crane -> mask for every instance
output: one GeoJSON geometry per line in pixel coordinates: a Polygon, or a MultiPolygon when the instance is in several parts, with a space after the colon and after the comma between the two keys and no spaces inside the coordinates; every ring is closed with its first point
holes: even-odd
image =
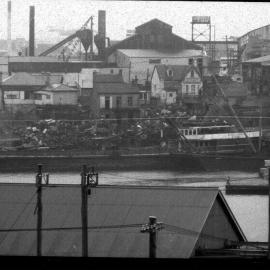
{"type": "Polygon", "coordinates": [[[90,52],[93,53],[93,16],[90,16],[80,29],[74,33],[50,48],[40,54],[39,56],[46,56],[57,49],[66,44],[67,44],[62,51],[63,57],[65,52],[68,47],[72,46],[72,48],[69,54],[66,58],[66,60],[68,60],[70,56],[70,54],[74,51],[78,44],[78,40],[79,38],[85,48],[86,54],[86,58],[87,56],[87,51],[89,47],[90,44],[91,46],[90,52]],[[91,30],[87,30],[87,26],[90,20],[91,22],[91,30]]]}

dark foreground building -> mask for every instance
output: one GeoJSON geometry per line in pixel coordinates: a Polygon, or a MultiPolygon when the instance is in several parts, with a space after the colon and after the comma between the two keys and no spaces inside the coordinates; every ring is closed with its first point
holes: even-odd
{"type": "MultiPolygon", "coordinates": [[[[88,257],[114,257],[121,258],[126,257],[147,258],[149,249],[149,233],[141,233],[141,225],[148,223],[149,216],[156,216],[158,222],[163,222],[164,229],[158,231],[157,242],[157,258],[190,258],[195,256],[197,250],[201,248],[211,248],[216,249],[224,247],[227,240],[240,241],[246,241],[245,237],[222,194],[217,188],[160,187],[124,186],[98,186],[92,189],[88,199],[88,257]]],[[[42,196],[43,210],[43,228],[55,228],[55,230],[43,230],[42,235],[42,256],[82,256],[81,207],[81,187],[77,185],[56,185],[43,188],[42,196]]],[[[36,255],[37,239],[36,227],[37,217],[34,212],[36,207],[36,187],[32,184],[1,184],[0,193],[0,255],[36,255]],[[30,229],[34,231],[16,231],[16,229],[30,229]],[[3,229],[12,229],[7,232],[3,229]]]]}

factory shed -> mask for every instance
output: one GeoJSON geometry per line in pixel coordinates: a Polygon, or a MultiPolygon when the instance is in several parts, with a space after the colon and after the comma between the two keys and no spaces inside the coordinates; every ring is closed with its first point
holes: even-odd
{"type": "Polygon", "coordinates": [[[129,37],[106,49],[106,55],[108,56],[117,50],[120,49],[164,49],[172,51],[180,51],[184,49],[188,49],[201,50],[201,47],[192,42],[186,40],[172,33],[172,26],[164,22],[157,19],[153,19],[135,28],[135,35],[129,37]]]}
{"type": "MultiPolygon", "coordinates": [[[[88,257],[126,257],[147,258],[149,249],[149,233],[141,233],[141,225],[148,223],[149,216],[156,216],[158,222],[163,222],[163,229],[158,231],[157,244],[157,258],[192,258],[198,248],[223,248],[226,240],[242,241],[246,239],[224,198],[221,192],[216,188],[209,188],[134,186],[106,186],[101,185],[92,189],[88,199],[88,257]]],[[[82,252],[81,247],[81,187],[77,185],[54,185],[43,188],[42,194],[43,212],[42,252],[43,256],[81,256],[82,252]],[[55,230],[45,230],[45,228],[60,228],[55,230]],[[75,229],[63,229],[71,226],[75,229]]],[[[0,193],[0,255],[36,255],[36,225],[37,217],[34,213],[36,205],[36,187],[32,184],[1,184],[0,193]],[[2,231],[9,229],[30,229],[34,231],[2,231]]]]}
{"type": "Polygon", "coordinates": [[[69,62],[56,59],[57,58],[43,56],[35,57],[21,57],[10,57],[8,61],[8,69],[9,73],[17,72],[21,72],[36,73],[41,72],[64,73],[80,73],[82,69],[89,68],[99,68],[105,65],[100,61],[69,61],[69,62]]]}

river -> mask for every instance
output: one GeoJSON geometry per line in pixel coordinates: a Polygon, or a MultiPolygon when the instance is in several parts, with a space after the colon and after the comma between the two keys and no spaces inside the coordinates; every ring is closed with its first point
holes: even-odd
{"type": "MultiPolygon", "coordinates": [[[[268,241],[268,196],[248,195],[225,195],[225,187],[227,176],[232,180],[242,180],[251,179],[259,175],[256,173],[252,173],[232,171],[216,172],[189,173],[166,171],[156,171],[133,171],[123,172],[109,171],[99,172],[99,183],[109,185],[142,185],[165,186],[210,186],[219,187],[223,193],[232,211],[246,236],[249,241],[268,241]]],[[[0,173],[0,183],[35,183],[35,174],[31,173],[0,173]]],[[[63,184],[80,184],[80,173],[51,173],[49,179],[50,183],[63,184]]]]}

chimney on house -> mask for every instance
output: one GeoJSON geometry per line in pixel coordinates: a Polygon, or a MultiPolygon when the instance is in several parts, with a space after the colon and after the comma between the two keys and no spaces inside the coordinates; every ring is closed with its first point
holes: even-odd
{"type": "Polygon", "coordinates": [[[8,1],[8,10],[7,25],[7,48],[8,56],[12,55],[11,54],[11,1],[8,1]]]}
{"type": "Polygon", "coordinates": [[[29,56],[34,56],[35,54],[35,8],[34,6],[30,6],[29,23],[29,53],[28,51],[29,56]]]}

